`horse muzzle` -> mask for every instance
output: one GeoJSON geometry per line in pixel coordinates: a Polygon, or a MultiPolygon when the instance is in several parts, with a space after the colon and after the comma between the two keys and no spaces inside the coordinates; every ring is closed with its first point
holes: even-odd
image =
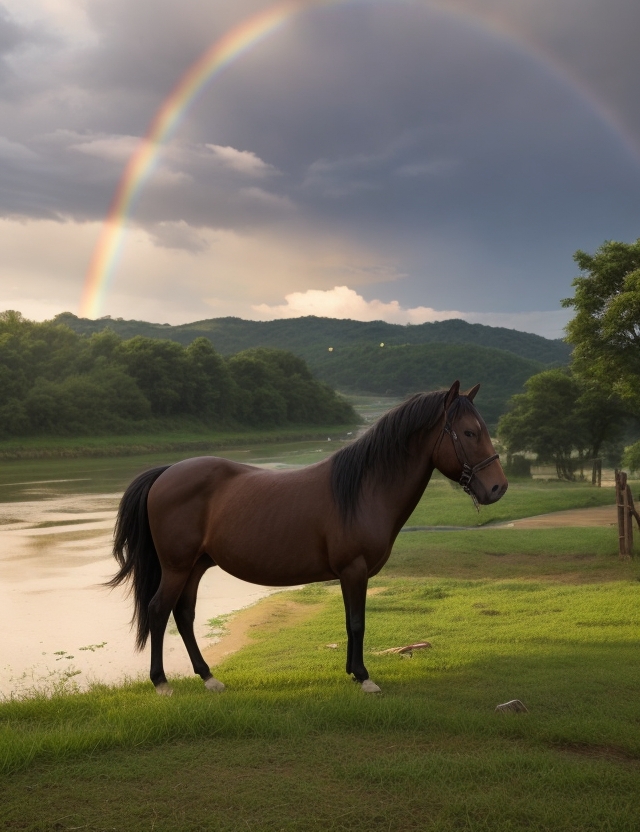
{"type": "Polygon", "coordinates": [[[508,482],[498,461],[499,455],[495,454],[472,467],[464,462],[459,482],[465,492],[470,495],[475,505],[490,505],[501,499],[508,489],[508,482]],[[491,466],[494,462],[498,462],[496,474],[499,476],[491,477],[486,476],[481,479],[477,476],[478,472],[491,466]]]}

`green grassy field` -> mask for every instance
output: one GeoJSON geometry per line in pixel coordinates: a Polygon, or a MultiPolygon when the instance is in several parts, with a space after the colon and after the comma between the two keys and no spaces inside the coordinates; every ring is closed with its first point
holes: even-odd
{"type": "Polygon", "coordinates": [[[183,452],[210,451],[241,446],[251,443],[278,443],[309,439],[324,439],[328,436],[345,437],[347,432],[354,429],[353,425],[311,426],[306,425],[262,430],[180,430],[130,435],[110,435],[90,437],[35,437],[0,441],[0,460],[59,459],[85,457],[119,457],[161,452],[183,452]]]}
{"type": "MultiPolygon", "coordinates": [[[[481,506],[479,513],[475,508],[470,497],[457,485],[436,472],[424,495],[407,524],[409,526],[473,526],[504,522],[519,518],[576,508],[582,508],[615,504],[615,491],[613,487],[594,488],[585,482],[540,481],[528,479],[510,480],[508,490],[503,498],[493,506],[481,506]]],[[[638,482],[630,482],[631,487],[637,492],[638,482]]]]}
{"type": "MultiPolygon", "coordinates": [[[[384,572],[372,581],[368,606],[366,662],[383,695],[366,695],[344,675],[343,608],[337,585],[318,585],[266,599],[271,611],[264,625],[251,630],[251,644],[219,665],[215,673],[228,687],[222,695],[207,694],[199,680],[176,680],[172,699],[156,697],[149,683],[97,688],[83,694],[59,693],[0,704],[1,830],[344,830],[348,829],[511,832],[515,830],[620,831],[640,829],[637,795],[640,785],[639,624],[640,560],[620,561],[614,528],[535,529],[495,529],[401,534],[384,572]],[[407,658],[378,651],[426,639],[433,646],[407,658]],[[496,704],[519,697],[530,711],[525,714],[495,714],[496,704]],[[286,605],[304,613],[297,623],[288,623],[286,605]]],[[[542,505],[552,498],[564,508],[582,504],[596,488],[531,484],[528,505],[542,505]]],[[[440,509],[447,518],[462,495],[443,484],[440,509]]]]}

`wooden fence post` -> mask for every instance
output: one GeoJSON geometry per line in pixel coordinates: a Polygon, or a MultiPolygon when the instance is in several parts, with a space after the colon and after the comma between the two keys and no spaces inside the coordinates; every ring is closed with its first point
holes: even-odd
{"type": "Polygon", "coordinates": [[[630,556],[628,549],[628,538],[627,534],[628,530],[628,509],[626,496],[627,484],[627,476],[625,472],[615,470],[615,476],[616,498],[618,526],[619,556],[625,558],[630,556]]]}
{"type": "Polygon", "coordinates": [[[640,530],[640,516],[635,508],[630,487],[627,482],[627,473],[615,470],[616,498],[618,524],[619,553],[621,558],[633,557],[633,520],[634,516],[640,530]]]}

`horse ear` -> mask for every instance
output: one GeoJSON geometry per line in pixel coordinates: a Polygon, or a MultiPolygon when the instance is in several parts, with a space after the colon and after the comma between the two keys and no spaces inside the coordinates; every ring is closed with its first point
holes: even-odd
{"type": "Polygon", "coordinates": [[[472,402],[475,396],[480,388],[480,384],[478,383],[466,393],[466,397],[472,402]]]}
{"type": "Polygon", "coordinates": [[[451,405],[459,395],[460,382],[457,379],[452,385],[447,394],[445,398],[444,405],[444,409],[446,413],[451,405]]]}

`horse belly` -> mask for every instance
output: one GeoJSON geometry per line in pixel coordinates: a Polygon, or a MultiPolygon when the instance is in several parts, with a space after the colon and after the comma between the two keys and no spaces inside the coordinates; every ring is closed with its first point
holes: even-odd
{"type": "Polygon", "coordinates": [[[211,518],[206,541],[207,552],[223,570],[245,581],[270,586],[290,586],[335,578],[329,568],[325,539],[319,527],[318,518],[310,516],[304,517],[287,507],[276,506],[266,510],[254,505],[253,510],[246,510],[241,514],[230,512],[211,518]]]}

